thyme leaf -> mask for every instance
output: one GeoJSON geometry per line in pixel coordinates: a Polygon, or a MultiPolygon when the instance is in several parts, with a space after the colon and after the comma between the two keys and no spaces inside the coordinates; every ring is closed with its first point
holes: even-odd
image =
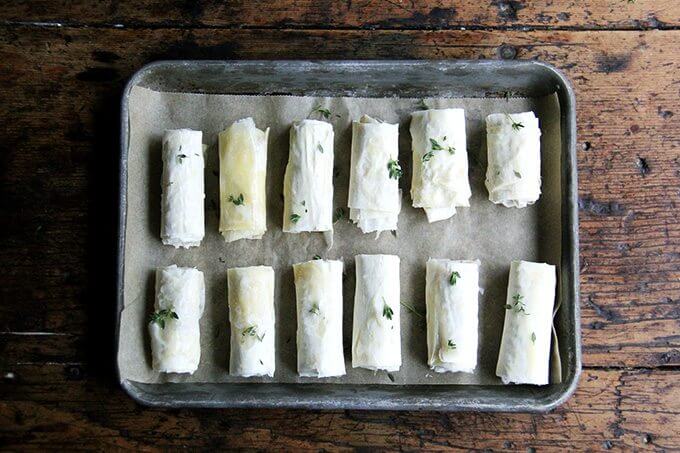
{"type": "Polygon", "coordinates": [[[263,339],[265,335],[264,332],[262,335],[258,335],[257,326],[255,325],[251,325],[243,330],[242,333],[242,337],[244,337],[248,336],[257,338],[258,341],[262,342],[263,339]]]}
{"type": "Polygon", "coordinates": [[[309,313],[315,314],[318,315],[320,314],[320,309],[318,304],[316,302],[309,311],[309,313]]]}
{"type": "Polygon", "coordinates": [[[525,315],[530,315],[526,310],[526,306],[523,300],[523,296],[518,293],[512,296],[513,304],[505,304],[504,307],[507,310],[512,310],[516,313],[522,313],[525,315]]]}
{"type": "Polygon", "coordinates": [[[447,342],[447,347],[452,350],[454,350],[456,349],[456,345],[451,338],[447,342]]]}
{"type": "Polygon", "coordinates": [[[516,122],[510,115],[506,113],[507,118],[512,122],[512,129],[516,131],[518,131],[522,128],[524,128],[524,125],[520,122],[516,122]]]}
{"type": "Polygon", "coordinates": [[[390,159],[387,165],[387,167],[389,174],[389,178],[398,180],[399,179],[403,176],[403,172],[402,169],[399,164],[396,160],[390,159]]]}
{"type": "Polygon", "coordinates": [[[449,282],[451,286],[452,286],[456,285],[457,281],[457,279],[461,278],[460,274],[456,271],[453,271],[450,276],[449,278],[449,282]]]}
{"type": "Polygon", "coordinates": [[[151,315],[150,322],[158,324],[164,330],[167,321],[173,319],[179,319],[177,313],[170,309],[163,309],[155,312],[151,315]]]}
{"type": "Polygon", "coordinates": [[[384,298],[383,299],[384,305],[382,315],[388,319],[388,320],[392,320],[393,315],[394,313],[392,308],[388,305],[387,304],[384,298]]]}
{"type": "Polygon", "coordinates": [[[229,195],[228,200],[230,202],[237,206],[242,205],[244,205],[244,196],[241,192],[238,197],[235,198],[233,195],[229,195]]]}
{"type": "Polygon", "coordinates": [[[334,223],[341,219],[343,219],[345,216],[345,210],[341,207],[339,207],[334,211],[333,220],[334,223]]]}
{"type": "Polygon", "coordinates": [[[297,223],[300,220],[301,216],[297,214],[292,214],[290,217],[290,221],[293,223],[297,223]]]}

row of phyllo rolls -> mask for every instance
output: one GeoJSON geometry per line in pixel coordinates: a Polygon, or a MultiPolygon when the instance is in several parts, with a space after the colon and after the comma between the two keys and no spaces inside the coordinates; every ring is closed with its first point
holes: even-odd
{"type": "MultiPolygon", "coordinates": [[[[456,207],[468,207],[471,191],[468,176],[465,117],[464,109],[440,109],[413,112],[410,126],[413,160],[411,195],[414,207],[424,209],[429,222],[447,219],[456,213],[456,207]]],[[[365,115],[352,126],[351,162],[348,203],[350,218],[364,233],[397,229],[398,216],[401,209],[401,197],[398,181],[403,174],[398,159],[398,124],[389,124],[365,115]]],[[[219,230],[227,241],[261,238],[266,230],[266,197],[265,193],[268,129],[260,131],[250,117],[236,122],[219,134],[220,186],[220,215],[219,230]]],[[[334,213],[333,204],[334,131],[331,123],[309,119],[293,123],[290,132],[289,159],[284,178],[283,231],[291,233],[332,231],[334,213]]],[[[491,114],[486,118],[488,159],[486,184],[491,202],[511,207],[524,207],[535,202],[540,197],[540,130],[538,120],[532,112],[491,114]]],[[[161,235],[163,243],[179,247],[198,246],[204,235],[204,153],[201,131],[182,129],[165,131],[163,142],[162,220],[161,235]]]]}
{"type": "MultiPolygon", "coordinates": [[[[552,321],[556,282],[555,267],[548,264],[513,260],[510,270],[504,325],[496,372],[503,382],[542,385],[548,384],[552,321]]],[[[428,365],[436,372],[473,372],[477,366],[478,326],[479,262],[429,259],[426,268],[426,306],[428,365]]],[[[343,262],[319,259],[293,265],[297,304],[297,365],[299,376],[314,377],[341,376],[345,374],[342,325],[343,299],[342,284],[343,262]]],[[[392,255],[357,255],[352,337],[352,366],[374,370],[398,371],[401,363],[399,257],[392,255]]],[[[194,268],[181,268],[174,265],[157,270],[155,311],[149,324],[154,369],[161,372],[192,373],[198,368],[201,353],[199,323],[205,300],[203,274],[194,268]]],[[[227,269],[229,323],[231,327],[229,372],[236,376],[273,376],[275,369],[275,330],[274,271],[268,265],[227,269]]]]}

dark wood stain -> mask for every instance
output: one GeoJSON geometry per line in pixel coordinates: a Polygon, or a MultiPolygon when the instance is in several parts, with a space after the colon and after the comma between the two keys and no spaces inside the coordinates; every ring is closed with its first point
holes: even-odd
{"type": "Polygon", "coordinates": [[[494,450],[671,449],[680,443],[676,414],[680,367],[680,340],[676,331],[680,310],[677,204],[680,163],[675,112],[680,108],[677,50],[680,46],[680,6],[676,0],[610,5],[606,2],[538,2],[464,0],[450,4],[423,1],[347,2],[279,2],[264,8],[260,2],[185,1],[93,2],[74,0],[61,2],[8,2],[1,10],[0,51],[6,64],[0,70],[0,122],[4,139],[0,141],[0,238],[6,271],[1,273],[0,336],[2,447],[10,451],[45,449],[150,450],[268,449],[303,450],[426,450],[433,449],[494,450]],[[561,68],[575,85],[578,109],[582,316],[584,373],[574,398],[548,415],[416,412],[150,409],[135,404],[121,390],[114,371],[115,298],[120,98],[124,81],[146,62],[166,58],[452,58],[501,58],[540,59],[561,68]],[[46,22],[62,22],[62,27],[39,25],[46,22]]]}

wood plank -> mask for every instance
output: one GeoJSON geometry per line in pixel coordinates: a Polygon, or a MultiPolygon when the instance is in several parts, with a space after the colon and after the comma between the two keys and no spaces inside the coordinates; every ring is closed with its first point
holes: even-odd
{"type": "Polygon", "coordinates": [[[580,450],[623,449],[647,447],[672,449],[680,446],[680,386],[677,381],[677,373],[658,370],[648,371],[585,370],[575,395],[566,405],[548,414],[509,414],[351,411],[229,410],[158,410],[139,407],[112,384],[100,378],[97,383],[87,370],[75,378],[59,366],[23,366],[13,369],[13,379],[6,378],[0,389],[0,431],[6,449],[15,449],[25,444],[36,448],[85,446],[90,449],[110,448],[161,449],[181,445],[186,448],[317,449],[348,449],[366,447],[385,449],[436,449],[447,448],[513,450],[580,450]]]}
{"type": "Polygon", "coordinates": [[[5,136],[0,155],[2,166],[0,217],[6,221],[3,234],[5,262],[12,263],[0,276],[0,289],[4,303],[0,305],[0,328],[6,332],[45,331],[85,336],[88,342],[110,338],[114,288],[115,211],[116,179],[118,98],[124,80],[144,63],[162,58],[386,58],[396,55],[405,58],[496,58],[502,46],[521,58],[538,58],[561,67],[574,82],[578,100],[581,225],[583,334],[586,366],[659,366],[680,364],[680,337],[678,333],[680,305],[680,223],[678,219],[680,80],[679,31],[649,32],[601,32],[547,31],[497,33],[482,31],[423,32],[202,30],[161,29],[157,30],[4,27],[0,29],[0,58],[14,65],[0,65],[0,80],[5,88],[0,95],[0,124],[5,136]]]}
{"type": "Polygon", "coordinates": [[[561,29],[576,28],[599,29],[640,29],[657,28],[666,29],[680,25],[680,4],[674,0],[601,0],[584,5],[579,2],[544,0],[534,1],[510,0],[474,1],[431,0],[333,1],[290,0],[274,2],[256,1],[239,2],[183,1],[168,2],[156,0],[147,0],[140,2],[110,0],[94,3],[82,0],[63,2],[39,0],[33,1],[10,2],[0,13],[0,20],[11,22],[48,22],[84,26],[112,26],[116,24],[128,27],[216,27],[239,28],[261,27],[268,28],[350,28],[373,29],[445,29],[462,27],[475,28],[541,28],[561,29]]]}

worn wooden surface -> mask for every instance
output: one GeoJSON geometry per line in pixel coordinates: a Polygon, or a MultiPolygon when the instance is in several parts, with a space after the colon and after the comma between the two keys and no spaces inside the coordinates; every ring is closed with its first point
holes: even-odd
{"type": "Polygon", "coordinates": [[[17,1],[0,9],[0,207],[3,271],[0,275],[0,447],[15,449],[28,445],[35,449],[81,447],[152,449],[171,447],[223,447],[307,449],[350,449],[363,446],[390,449],[446,448],[539,449],[680,448],[680,113],[680,3],[675,0],[599,1],[534,1],[443,2],[411,1],[284,1],[270,7],[261,2],[96,2],[17,1]],[[549,415],[458,414],[334,411],[154,411],[137,406],[118,389],[112,373],[118,138],[119,97],[125,80],[144,63],[166,58],[537,58],[556,65],[568,75],[576,88],[578,107],[582,314],[585,371],[574,399],[549,415]]]}

